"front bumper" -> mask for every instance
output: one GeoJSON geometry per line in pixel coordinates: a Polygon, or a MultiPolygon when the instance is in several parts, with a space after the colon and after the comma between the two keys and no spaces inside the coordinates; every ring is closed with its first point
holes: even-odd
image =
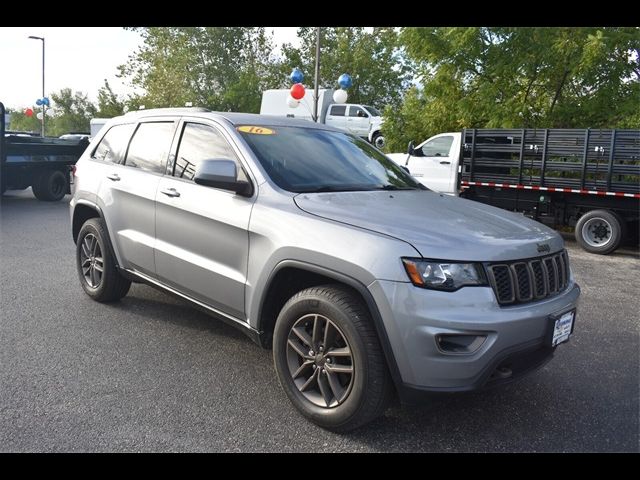
{"type": "Polygon", "coordinates": [[[378,280],[368,286],[378,307],[400,377],[396,382],[404,398],[408,391],[462,391],[476,389],[486,385],[515,379],[542,365],[552,357],[554,349],[546,346],[545,338],[548,333],[550,317],[576,308],[581,288],[572,279],[565,291],[553,297],[530,303],[508,307],[499,307],[491,287],[466,287],[454,292],[443,292],[418,288],[409,283],[378,280]],[[487,337],[477,350],[469,354],[444,353],[438,346],[437,339],[438,335],[481,335],[487,337]],[[508,368],[512,372],[506,377],[496,370],[508,368]]]}

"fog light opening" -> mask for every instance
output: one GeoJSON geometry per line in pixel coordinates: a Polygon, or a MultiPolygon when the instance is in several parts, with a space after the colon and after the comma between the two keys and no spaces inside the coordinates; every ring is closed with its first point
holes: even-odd
{"type": "Polygon", "coordinates": [[[486,335],[474,335],[446,334],[436,335],[436,341],[438,348],[442,353],[449,354],[473,354],[480,348],[485,341],[487,337],[486,335]]]}

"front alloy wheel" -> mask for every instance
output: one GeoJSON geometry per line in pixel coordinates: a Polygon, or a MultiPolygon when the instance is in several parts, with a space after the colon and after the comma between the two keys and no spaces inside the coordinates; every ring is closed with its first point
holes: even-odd
{"type": "Polygon", "coordinates": [[[287,343],[287,360],[290,374],[294,383],[306,399],[318,406],[331,408],[339,405],[344,402],[350,393],[354,377],[354,366],[350,347],[342,331],[327,317],[317,314],[309,314],[303,316],[291,327],[287,343]]]}
{"type": "Polygon", "coordinates": [[[300,413],[319,426],[336,431],[347,431],[360,427],[383,413],[393,394],[392,382],[372,318],[362,299],[354,290],[338,283],[307,288],[293,295],[282,308],[275,324],[273,342],[274,363],[280,384],[290,400],[300,413]]]}

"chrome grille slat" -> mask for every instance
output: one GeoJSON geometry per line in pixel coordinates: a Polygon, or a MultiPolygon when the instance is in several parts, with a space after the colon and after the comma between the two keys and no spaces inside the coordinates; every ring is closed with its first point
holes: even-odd
{"type": "Polygon", "coordinates": [[[496,263],[487,265],[489,279],[499,304],[504,305],[519,304],[550,297],[558,294],[566,289],[569,283],[570,272],[567,252],[563,251],[555,254],[533,259],[496,263]]]}

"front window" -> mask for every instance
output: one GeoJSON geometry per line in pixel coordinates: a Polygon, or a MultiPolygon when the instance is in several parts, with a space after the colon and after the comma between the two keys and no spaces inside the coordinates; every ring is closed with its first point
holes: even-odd
{"type": "Polygon", "coordinates": [[[371,106],[365,105],[364,104],[364,108],[373,116],[380,116],[382,115],[379,110],[371,106]]]}
{"type": "Polygon", "coordinates": [[[253,129],[245,126],[237,128],[268,174],[279,187],[292,192],[344,191],[426,189],[397,165],[362,139],[346,133],[301,127],[273,127],[256,129],[267,134],[252,133],[253,129]]]}
{"type": "Polygon", "coordinates": [[[442,136],[434,139],[426,143],[422,148],[423,156],[428,157],[448,157],[453,141],[453,136],[442,136]]]}

